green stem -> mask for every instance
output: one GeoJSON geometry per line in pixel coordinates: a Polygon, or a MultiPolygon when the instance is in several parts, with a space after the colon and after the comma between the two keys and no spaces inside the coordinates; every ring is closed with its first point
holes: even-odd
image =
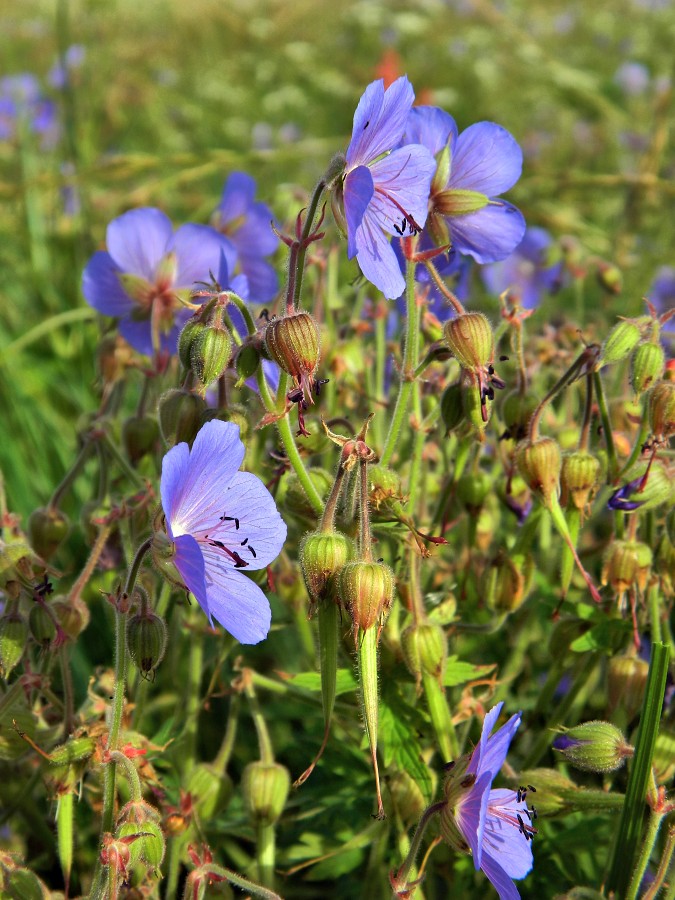
{"type": "Polygon", "coordinates": [[[301,484],[315,513],[319,516],[323,513],[324,506],[321,498],[313,483],[300,455],[292,434],[289,418],[285,416],[277,421],[277,426],[287,457],[301,484]]]}
{"type": "Polygon", "coordinates": [[[63,496],[70,487],[74,481],[91,454],[94,442],[87,440],[83,445],[73,464],[53,493],[48,505],[49,509],[58,509],[61,500],[63,496]]]}
{"type": "Polygon", "coordinates": [[[637,864],[634,870],[626,895],[626,900],[636,900],[639,890],[641,884],[653,851],[665,814],[651,809],[645,834],[637,864]]]}
{"type": "Polygon", "coordinates": [[[362,698],[365,729],[369,743],[376,786],[377,808],[376,818],[381,819],[385,817],[381,793],[377,756],[378,732],[378,653],[377,645],[378,629],[376,625],[364,631],[359,628],[358,639],[358,672],[362,698]]]}
{"type": "Polygon", "coordinates": [[[392,877],[392,885],[400,894],[406,889],[408,877],[420,848],[421,843],[425,830],[433,816],[439,813],[445,807],[445,801],[441,801],[428,807],[423,814],[418,824],[411,843],[409,852],[406,858],[400,867],[392,877]]]}
{"type": "Polygon", "coordinates": [[[427,705],[443,760],[447,763],[459,759],[459,748],[452,718],[449,711],[446,693],[437,676],[423,672],[422,682],[427,705]]]}
{"type": "Polygon", "coordinates": [[[276,848],[275,833],[275,825],[258,822],[257,827],[256,854],[259,880],[268,888],[273,889],[274,885],[275,855],[276,848]]]}
{"type": "Polygon", "coordinates": [[[251,712],[258,738],[260,757],[261,762],[270,765],[274,763],[274,757],[272,745],[267,726],[258,701],[251,678],[245,677],[245,692],[250,706],[251,712]]]}
{"type": "Polygon", "coordinates": [[[293,306],[297,312],[300,307],[300,302],[302,286],[304,274],[306,254],[308,245],[307,241],[314,225],[314,221],[319,202],[326,186],[326,181],[322,178],[315,187],[305,219],[300,246],[297,253],[293,297],[293,306]]]}
{"type": "Polygon", "coordinates": [[[195,764],[199,715],[201,710],[201,683],[203,664],[203,635],[196,631],[191,635],[188,666],[188,677],[185,700],[185,724],[184,739],[183,768],[184,776],[188,778],[195,764]]]}
{"type": "Polygon", "coordinates": [[[661,613],[661,597],[658,579],[654,579],[649,585],[647,593],[647,602],[649,609],[651,638],[653,642],[662,642],[661,613]]]}
{"type": "MultiPolygon", "coordinates": [[[[668,831],[666,842],[654,880],[643,896],[641,900],[654,900],[665,883],[675,850],[675,826],[671,825],[668,831]]],[[[664,900],[672,900],[675,896],[675,879],[671,878],[670,888],[664,900]]]]}
{"type": "Polygon", "coordinates": [[[237,732],[238,720],[241,703],[241,698],[239,694],[233,694],[230,699],[230,704],[226,728],[224,737],[216,757],[213,762],[214,767],[218,772],[225,773],[234,747],[237,732]]]}
{"type": "Polygon", "coordinates": [[[608,465],[607,484],[614,484],[618,473],[618,462],[610,418],[601,376],[599,372],[593,372],[593,382],[603,430],[603,435],[608,457],[608,465]]]}

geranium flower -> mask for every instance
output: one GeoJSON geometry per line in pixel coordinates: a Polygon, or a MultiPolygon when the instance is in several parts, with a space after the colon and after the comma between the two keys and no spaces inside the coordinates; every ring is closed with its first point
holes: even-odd
{"type": "Polygon", "coordinates": [[[96,251],[85,268],[82,280],[82,291],[87,302],[101,313],[120,318],[119,332],[135,350],[148,355],[161,349],[172,353],[176,351],[178,333],[191,313],[181,305],[188,299],[195,282],[210,282],[212,273],[219,271],[222,255],[231,273],[236,262],[236,250],[228,239],[209,226],[194,224],[183,225],[174,232],[171,222],[163,212],[155,208],[139,208],[127,212],[115,219],[108,225],[106,237],[107,251],[96,251]]]}
{"type": "MultiPolygon", "coordinates": [[[[675,308],[675,267],[671,266],[662,266],[657,271],[651,286],[648,292],[648,296],[658,312],[662,314],[675,308]]],[[[664,331],[675,331],[675,315],[664,323],[662,327],[664,331]]]]}
{"type": "Polygon", "coordinates": [[[389,299],[395,299],[404,292],[405,282],[387,235],[413,234],[422,229],[426,220],[430,184],[435,168],[434,160],[426,148],[412,142],[399,147],[414,94],[410,81],[405,76],[398,78],[385,92],[383,79],[369,84],[360,100],[354,116],[352,138],[346,153],[342,189],[349,258],[356,258],[365,277],[389,299]]]}
{"type": "Polygon", "coordinates": [[[438,108],[421,106],[410,110],[403,140],[423,144],[437,158],[438,167],[432,182],[427,229],[438,246],[449,245],[460,253],[471,256],[479,263],[495,262],[508,256],[520,243],[525,233],[525,221],[519,209],[498,197],[513,186],[520,176],[522,168],[522,151],[510,133],[496,123],[480,122],[472,125],[459,135],[453,116],[438,108]]]}
{"type": "Polygon", "coordinates": [[[480,740],[466,766],[460,765],[451,770],[445,785],[446,805],[441,812],[441,828],[443,834],[453,846],[471,850],[476,870],[481,869],[498,891],[500,900],[519,900],[520,895],[512,880],[526,877],[533,864],[531,841],[535,830],[530,823],[536,814],[526,804],[527,787],[516,791],[505,789],[492,789],[491,784],[504,763],[511,741],[520,724],[520,714],[515,715],[492,736],[491,733],[503,706],[500,702],[485,717],[480,740]]]}
{"type": "Polygon", "coordinates": [[[256,303],[267,303],[273,299],[278,289],[278,277],[274,268],[264,257],[272,255],[279,245],[279,239],[270,226],[275,218],[270,208],[264,203],[255,201],[256,182],[250,175],[242,172],[233,172],[226,181],[220,203],[213,217],[213,225],[229,238],[237,251],[239,267],[248,280],[251,300],[256,303]]]}
{"type": "Polygon", "coordinates": [[[513,299],[517,299],[520,305],[527,309],[536,308],[545,293],[553,293],[561,286],[563,275],[563,262],[551,263],[548,254],[553,239],[545,229],[537,227],[531,227],[526,229],[523,239],[514,251],[503,260],[483,267],[480,271],[483,280],[488,289],[498,295],[508,290],[513,299]]]}
{"type": "Polygon", "coordinates": [[[38,79],[30,73],[16,75],[0,78],[0,140],[11,140],[15,138],[22,123],[32,132],[40,137],[40,142],[43,149],[48,149],[56,144],[60,131],[56,107],[52,101],[44,97],[38,79]]]}
{"type": "Polygon", "coordinates": [[[197,434],[191,450],[185,442],[175,445],[163,458],[160,490],[168,537],[173,544],[172,560],[186,586],[195,597],[211,622],[215,619],[241,643],[254,644],[264,639],[269,632],[271,617],[269,602],[261,589],[243,573],[245,569],[262,570],[277,557],[285,541],[287,530],[270,493],[255,474],[238,471],[244,457],[245,448],[239,437],[239,427],[233,423],[214,420],[204,425],[197,434]]]}

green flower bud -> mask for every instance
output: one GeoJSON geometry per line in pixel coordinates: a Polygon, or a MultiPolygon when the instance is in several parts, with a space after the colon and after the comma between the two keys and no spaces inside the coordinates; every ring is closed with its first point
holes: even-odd
{"type": "Polygon", "coordinates": [[[527,426],[538,404],[537,400],[533,395],[521,393],[517,388],[505,395],[501,410],[501,415],[508,432],[508,436],[516,441],[524,438],[527,432],[527,426]]]}
{"type": "Polygon", "coordinates": [[[293,377],[300,386],[308,386],[318,367],[320,356],[320,336],[318,328],[312,317],[307,312],[300,312],[290,316],[284,316],[270,321],[265,330],[265,347],[269,355],[282,369],[293,377]]]}
{"type": "Polygon", "coordinates": [[[519,784],[535,784],[537,788],[536,799],[536,808],[541,816],[551,816],[574,809],[574,797],[583,790],[559,771],[554,769],[542,768],[521,771],[518,776],[519,784]]]}
{"type": "Polygon", "coordinates": [[[444,630],[438,625],[429,622],[416,625],[410,625],[403,632],[401,636],[401,646],[406,666],[419,684],[423,674],[429,674],[442,681],[447,655],[447,640],[444,630]]]}
{"type": "Polygon", "coordinates": [[[157,869],[161,864],[164,857],[166,846],[164,835],[158,823],[147,817],[143,822],[126,821],[118,828],[116,836],[118,839],[137,835],[137,839],[129,842],[130,861],[131,865],[141,862],[152,869],[157,869]]]}
{"type": "Polygon", "coordinates": [[[0,617],[0,673],[5,680],[21,659],[28,639],[28,628],[25,618],[17,611],[11,611],[0,617]]]}
{"type": "Polygon", "coordinates": [[[216,815],[226,809],[232,795],[233,788],[232,781],[226,772],[220,772],[214,765],[206,763],[200,763],[193,770],[190,776],[187,789],[192,798],[193,803],[202,821],[206,824],[216,815]]]}
{"type": "Polygon", "coordinates": [[[202,385],[207,386],[221,376],[227,367],[230,359],[232,348],[232,338],[229,332],[224,326],[215,323],[205,327],[202,331],[193,338],[191,346],[191,368],[195,376],[202,385]]]}
{"type": "Polygon", "coordinates": [[[170,389],[160,399],[158,407],[159,411],[159,426],[165,442],[170,446],[183,442],[189,443],[193,440],[202,424],[201,418],[206,406],[204,399],[196,394],[180,389],[170,389]]]}
{"type": "Polygon", "coordinates": [[[647,341],[638,345],[631,358],[631,384],[636,394],[640,394],[654,385],[663,375],[665,368],[665,352],[660,343],[647,341]]]}
{"type": "Polygon", "coordinates": [[[355,561],[345,564],[338,577],[337,593],[341,604],[347,609],[354,624],[355,629],[359,628],[366,631],[387,615],[393,599],[394,589],[394,575],[387,565],[377,562],[355,561]]]}
{"type": "Polygon", "coordinates": [[[485,500],[492,488],[492,479],[485,471],[478,471],[464,476],[458,482],[456,488],[457,497],[462,504],[471,514],[476,515],[482,506],[485,500]]]}
{"type": "Polygon", "coordinates": [[[553,747],[564,755],[571,764],[579,769],[601,773],[617,770],[627,758],[633,755],[634,748],[626,742],[622,732],[610,723],[602,721],[590,721],[569,729],[561,729],[561,734],[554,742],[553,747]]]}
{"type": "Polygon", "coordinates": [[[73,600],[69,600],[63,597],[59,597],[52,600],[51,607],[61,628],[71,640],[75,640],[87,627],[90,621],[90,612],[88,606],[82,599],[78,597],[73,600]]]}
{"type": "Polygon", "coordinates": [[[651,390],[649,396],[649,420],[651,432],[659,439],[668,440],[675,432],[675,383],[667,382],[658,382],[651,390]]]}
{"type": "Polygon", "coordinates": [[[597,364],[597,369],[620,361],[629,356],[640,340],[641,332],[637,324],[630,320],[622,320],[612,329],[603,344],[597,364]]]}
{"type": "Polygon", "coordinates": [[[454,383],[446,387],[441,398],[441,416],[446,429],[446,435],[455,430],[464,420],[464,408],[462,398],[463,391],[461,383],[454,383]]]}
{"type": "Polygon", "coordinates": [[[620,708],[625,712],[627,723],[632,720],[642,707],[649,666],[647,662],[636,656],[611,657],[608,666],[608,696],[610,713],[620,708]]]}
{"type": "Polygon", "coordinates": [[[43,649],[47,649],[56,636],[56,626],[53,618],[46,606],[41,603],[35,602],[32,606],[29,615],[29,625],[31,634],[34,639],[43,649]]]}
{"type": "Polygon", "coordinates": [[[238,378],[242,382],[255,374],[260,363],[260,353],[253,344],[247,342],[240,347],[235,358],[235,366],[238,378]]]}
{"type": "Polygon", "coordinates": [[[534,564],[532,558],[528,555],[518,554],[512,556],[500,551],[484,571],[482,583],[483,593],[488,607],[498,613],[511,613],[517,611],[522,605],[528,593],[534,570],[534,564]]]}
{"type": "Polygon", "coordinates": [[[280,817],[286,802],[290,787],[290,775],[285,766],[277,763],[265,763],[261,761],[256,761],[246,766],[242,775],[242,790],[244,803],[254,822],[267,825],[276,823],[280,817]]]}
{"type": "Polygon", "coordinates": [[[445,339],[451,351],[462,367],[471,372],[480,371],[493,362],[494,354],[494,336],[489,320],[481,313],[471,312],[450,319],[445,323],[444,330],[445,339]]]}
{"type": "Polygon", "coordinates": [[[314,603],[332,597],[335,577],[352,556],[354,548],[353,541],[341,532],[330,532],[314,531],[304,536],[299,549],[299,559],[308,594],[314,603]]]}
{"type": "Polygon", "coordinates": [[[31,515],[28,522],[28,533],[31,544],[36,553],[44,560],[49,560],[56,552],[58,548],[68,535],[71,526],[67,518],[59,509],[42,507],[35,510],[31,515]]]}
{"type": "Polygon", "coordinates": [[[123,424],[122,431],[122,440],[128,457],[132,464],[136,464],[145,456],[154,452],[157,447],[160,434],[157,420],[149,416],[134,416],[126,419],[123,424]]]}
{"type": "Polygon", "coordinates": [[[586,451],[579,450],[564,456],[562,461],[561,484],[563,495],[577,510],[585,510],[598,488],[601,472],[601,465],[598,459],[586,451]]]}
{"type": "Polygon", "coordinates": [[[657,784],[666,784],[670,782],[675,774],[675,732],[661,725],[656,741],[654,756],[652,762],[655,772],[657,784]]]}
{"type": "Polygon", "coordinates": [[[79,737],[71,737],[65,743],[58,746],[51,751],[49,755],[50,763],[56,766],[69,766],[74,763],[86,761],[92,757],[96,748],[96,742],[94,738],[87,735],[83,735],[79,737]]]}
{"type": "Polygon", "coordinates": [[[50,895],[47,888],[34,872],[25,868],[14,868],[7,874],[3,890],[2,896],[7,898],[7,900],[42,900],[50,895]]]}
{"type": "Polygon", "coordinates": [[[611,294],[616,295],[621,293],[623,285],[623,278],[621,270],[614,264],[603,261],[601,261],[598,266],[596,273],[599,284],[607,291],[611,294]]]}
{"type": "Polygon", "coordinates": [[[167,641],[167,628],[163,619],[147,608],[128,618],[126,626],[129,654],[144,678],[154,678],[154,671],[161,661],[165,653],[167,641]]]}
{"type": "Polygon", "coordinates": [[[601,578],[603,586],[609,584],[617,595],[621,595],[634,586],[642,591],[646,586],[652,563],[652,552],[648,545],[642,542],[621,540],[613,542],[609,547],[604,558],[601,578]]]}
{"type": "Polygon", "coordinates": [[[239,427],[241,440],[245,439],[250,430],[250,425],[246,407],[240,404],[228,404],[227,408],[219,408],[217,409],[209,408],[205,410],[202,416],[202,424],[215,419],[231,422],[239,427]]]}
{"type": "Polygon", "coordinates": [[[671,503],[675,493],[675,483],[662,463],[656,460],[651,463],[642,463],[631,469],[627,476],[628,482],[621,491],[622,503],[618,508],[628,512],[635,511],[629,507],[627,509],[625,505],[635,503],[638,511],[646,511],[657,507],[665,503],[671,503]]]}
{"type": "Polygon", "coordinates": [[[541,497],[545,504],[558,492],[560,475],[562,466],[561,452],[556,442],[550,438],[541,438],[533,442],[524,442],[519,445],[516,451],[517,464],[523,478],[530,489],[541,497]]]}
{"type": "Polygon", "coordinates": [[[180,333],[178,340],[178,355],[181,363],[186,370],[191,368],[192,362],[192,351],[193,341],[206,330],[206,325],[201,319],[201,312],[198,312],[186,322],[180,333]]]}

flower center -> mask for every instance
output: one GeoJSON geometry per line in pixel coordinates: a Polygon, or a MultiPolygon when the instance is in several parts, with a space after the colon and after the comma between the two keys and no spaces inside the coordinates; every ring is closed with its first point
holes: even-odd
{"type": "MultiPolygon", "coordinates": [[[[227,546],[223,541],[209,536],[209,534],[205,534],[200,537],[195,536],[198,541],[203,541],[223,552],[230,559],[234,562],[234,569],[243,568],[251,565],[248,561],[244,559],[238,550],[234,550],[227,546]]],[[[238,546],[246,552],[250,553],[254,560],[257,558],[257,553],[253,546],[249,543],[248,537],[238,542],[238,546]]],[[[235,531],[239,531],[240,525],[239,517],[223,515],[219,517],[219,523],[234,523],[235,531]]]]}

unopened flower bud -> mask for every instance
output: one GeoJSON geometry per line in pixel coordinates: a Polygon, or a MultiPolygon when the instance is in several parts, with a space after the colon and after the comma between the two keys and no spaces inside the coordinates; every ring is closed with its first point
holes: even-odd
{"type": "Polygon", "coordinates": [[[467,474],[461,478],[457,484],[456,489],[457,497],[462,504],[471,515],[476,515],[482,506],[492,487],[492,479],[485,471],[479,471],[467,474]]]}
{"type": "Polygon", "coordinates": [[[597,369],[618,362],[629,356],[641,338],[641,331],[637,324],[630,320],[622,320],[612,329],[603,344],[597,364],[597,369]]]}
{"type": "Polygon", "coordinates": [[[621,540],[612,542],[605,555],[602,570],[602,585],[609,584],[616,594],[621,595],[634,586],[641,592],[646,586],[652,562],[652,552],[647,544],[636,541],[621,540]]]}
{"type": "Polygon", "coordinates": [[[508,431],[508,436],[513,439],[520,440],[525,436],[528,424],[538,404],[537,398],[530,394],[524,394],[518,390],[514,390],[506,394],[502,403],[501,414],[504,423],[508,431]]]}
{"type": "Polygon", "coordinates": [[[224,810],[229,803],[233,789],[232,780],[226,772],[219,771],[214,765],[206,763],[200,763],[193,770],[190,776],[187,789],[192,798],[195,807],[202,821],[208,822],[216,815],[224,810]]]}
{"type": "Polygon", "coordinates": [[[186,322],[181,331],[178,340],[178,354],[180,362],[186,370],[191,368],[192,362],[192,349],[193,341],[206,330],[206,325],[201,316],[201,312],[198,312],[186,322]]]}
{"type": "Polygon", "coordinates": [[[649,396],[649,421],[651,431],[657,438],[667,440],[675,433],[675,383],[663,381],[656,384],[651,390],[649,396]]]}
{"type": "Polygon", "coordinates": [[[167,639],[167,627],[162,618],[158,616],[148,608],[128,618],[126,627],[129,653],[133,661],[140,671],[143,677],[150,678],[154,676],[154,671],[163,658],[166,649],[167,639]]]}
{"type": "Polygon", "coordinates": [[[58,548],[68,535],[70,527],[67,517],[58,509],[50,507],[42,507],[35,510],[31,515],[28,522],[28,532],[31,544],[36,553],[43,559],[48,560],[55,554],[58,548]]]}
{"type": "Polygon", "coordinates": [[[276,823],[280,817],[286,802],[290,787],[290,775],[285,766],[277,763],[265,763],[260,760],[246,765],[242,775],[242,790],[244,803],[254,822],[267,825],[276,823]]]}
{"type": "Polygon", "coordinates": [[[598,459],[587,451],[579,450],[563,456],[561,475],[561,485],[564,497],[568,498],[569,502],[579,510],[584,510],[592,499],[598,487],[601,471],[601,465],[598,459]]]}
{"type": "Polygon", "coordinates": [[[661,344],[650,341],[645,341],[637,346],[631,358],[631,383],[635,393],[640,394],[652,387],[663,375],[665,368],[665,352],[661,344]]]}
{"type": "Polygon", "coordinates": [[[235,360],[235,367],[239,380],[243,381],[255,374],[260,363],[260,354],[257,348],[250,343],[244,343],[238,350],[235,360]]]}
{"type": "Polygon", "coordinates": [[[480,370],[492,363],[494,356],[494,337],[492,327],[487,317],[480,313],[470,312],[448,320],[445,324],[444,331],[446,341],[451,351],[462,367],[470,372],[480,370]]]}
{"type": "Polygon", "coordinates": [[[207,326],[193,338],[191,345],[191,369],[198,381],[205,386],[211,383],[221,376],[227,367],[230,359],[232,347],[232,338],[229,332],[222,324],[215,323],[207,326]]]}
{"type": "Polygon", "coordinates": [[[300,546],[299,557],[306,588],[313,602],[318,602],[332,596],[335,577],[353,554],[353,542],[344,534],[334,531],[330,532],[314,531],[305,536],[300,546]]]}
{"type": "Polygon", "coordinates": [[[546,504],[552,496],[558,492],[560,475],[562,464],[561,453],[557,443],[552,438],[541,438],[533,442],[524,442],[519,445],[516,454],[517,464],[523,478],[530,489],[541,497],[546,504]]]}
{"type": "Polygon", "coordinates": [[[534,570],[533,560],[530,556],[521,554],[511,555],[504,552],[499,552],[486,568],[483,575],[482,588],[486,603],[490,609],[498,613],[511,613],[517,611],[522,605],[528,593],[534,570]]]}
{"type": "Polygon", "coordinates": [[[554,749],[562,752],[569,762],[579,769],[601,773],[613,771],[619,768],[626,758],[633,755],[634,748],[627,743],[621,731],[610,723],[602,721],[590,721],[569,729],[564,729],[553,744],[554,749]]]}
{"type": "Polygon", "coordinates": [[[156,449],[159,438],[159,425],[155,418],[148,416],[134,416],[126,419],[123,424],[122,431],[122,440],[128,457],[132,464],[136,464],[145,456],[151,453],[156,449]]]}
{"type": "Polygon", "coordinates": [[[196,394],[178,388],[167,391],[161,398],[158,405],[160,430],[166,443],[170,446],[183,442],[189,443],[193,440],[202,424],[201,418],[206,406],[204,399],[196,394]]]}
{"type": "Polygon", "coordinates": [[[42,603],[35,602],[32,606],[29,615],[29,625],[31,634],[33,638],[43,649],[47,649],[56,636],[56,626],[53,618],[46,606],[42,603]]]}
{"type": "Polygon", "coordinates": [[[620,708],[625,712],[627,723],[632,720],[642,707],[649,666],[647,662],[636,656],[611,657],[608,666],[608,697],[610,714],[620,708]]]}
{"type": "Polygon", "coordinates": [[[311,382],[318,367],[320,356],[320,336],[318,328],[312,317],[307,312],[300,312],[290,316],[284,316],[270,321],[265,330],[265,347],[270,357],[279,365],[281,369],[291,375],[306,392],[311,388],[311,382]]]}
{"type": "Polygon", "coordinates": [[[53,765],[60,766],[72,765],[74,763],[86,761],[92,757],[96,749],[96,740],[92,737],[88,735],[82,735],[78,737],[71,737],[64,743],[52,749],[50,753],[50,760],[53,765]]]}
{"type": "Polygon", "coordinates": [[[416,679],[418,684],[424,674],[432,675],[441,681],[447,657],[447,639],[444,631],[439,625],[429,622],[410,625],[403,632],[401,636],[401,646],[405,662],[410,672],[416,679]]]}
{"type": "Polygon", "coordinates": [[[3,882],[2,896],[10,900],[42,900],[49,895],[48,889],[35,873],[29,869],[20,867],[6,870],[3,882]]]}
{"type": "Polygon", "coordinates": [[[459,382],[451,384],[445,388],[441,398],[441,416],[446,429],[446,434],[448,434],[456,429],[464,420],[464,409],[462,399],[463,388],[459,382]]]}
{"type": "Polygon", "coordinates": [[[22,658],[28,636],[28,626],[24,617],[17,611],[11,611],[0,617],[0,673],[5,680],[22,658]]]}
{"type": "Polygon", "coordinates": [[[354,561],[346,564],[339,573],[337,592],[341,603],[348,610],[355,627],[366,631],[382,619],[388,612],[394,595],[394,579],[392,571],[387,565],[378,562],[354,561]]]}

